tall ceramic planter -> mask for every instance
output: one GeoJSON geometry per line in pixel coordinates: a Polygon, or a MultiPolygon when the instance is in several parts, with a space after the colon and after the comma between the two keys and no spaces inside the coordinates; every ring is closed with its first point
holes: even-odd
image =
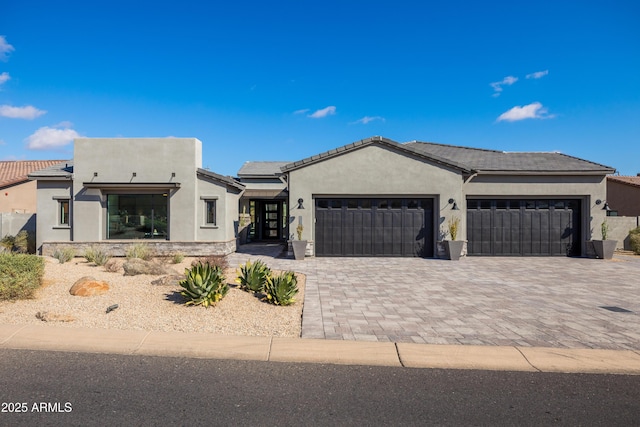
{"type": "Polygon", "coordinates": [[[617,240],[593,240],[594,250],[598,258],[603,259],[612,259],[615,250],[617,245],[617,240]]]}
{"type": "Polygon", "coordinates": [[[305,254],[307,245],[307,241],[305,240],[293,240],[292,243],[294,255],[295,260],[302,260],[305,258],[305,254]]]}
{"type": "Polygon", "coordinates": [[[464,243],[463,241],[447,240],[444,243],[445,251],[446,255],[449,260],[459,260],[461,256],[464,243]]]}

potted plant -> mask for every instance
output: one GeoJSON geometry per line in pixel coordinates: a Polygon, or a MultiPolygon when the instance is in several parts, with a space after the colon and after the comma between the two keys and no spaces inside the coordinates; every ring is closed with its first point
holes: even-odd
{"type": "Polygon", "coordinates": [[[300,224],[296,227],[296,231],[298,240],[293,240],[292,243],[295,260],[303,260],[305,256],[307,242],[306,240],[302,240],[302,236],[304,228],[302,224],[300,224]]]}
{"type": "Polygon", "coordinates": [[[461,256],[464,243],[463,241],[456,241],[460,223],[460,217],[454,216],[449,219],[447,224],[448,230],[451,240],[445,240],[444,243],[445,251],[446,255],[449,260],[459,260],[461,256]]]}
{"type": "Polygon", "coordinates": [[[612,259],[615,249],[617,245],[617,240],[607,240],[609,230],[609,226],[606,220],[602,222],[601,227],[602,240],[593,240],[594,251],[595,251],[597,257],[601,259],[612,259]]]}

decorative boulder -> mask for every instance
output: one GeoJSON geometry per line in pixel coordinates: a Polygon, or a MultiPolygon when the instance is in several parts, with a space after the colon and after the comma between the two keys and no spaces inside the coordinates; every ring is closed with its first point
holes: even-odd
{"type": "Polygon", "coordinates": [[[76,296],[92,296],[101,295],[107,293],[109,289],[108,283],[103,281],[99,281],[94,278],[90,276],[86,276],[77,280],[74,284],[69,291],[70,294],[76,296]]]}
{"type": "Polygon", "coordinates": [[[182,275],[173,274],[173,275],[164,276],[152,281],[151,284],[157,286],[172,286],[174,287],[179,286],[179,282],[185,278],[185,277],[186,276],[182,275]]]}
{"type": "Polygon", "coordinates": [[[132,258],[123,264],[124,274],[125,276],[142,275],[140,274],[151,275],[160,275],[175,274],[175,271],[157,262],[151,261],[147,261],[140,259],[136,258],[132,258]]]}

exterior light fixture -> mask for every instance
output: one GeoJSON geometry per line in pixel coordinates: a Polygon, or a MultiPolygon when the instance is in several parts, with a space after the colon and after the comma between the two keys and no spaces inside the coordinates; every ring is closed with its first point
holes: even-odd
{"type": "Polygon", "coordinates": [[[452,210],[459,210],[459,209],[455,200],[456,199],[450,198],[448,201],[448,203],[453,205],[452,208],[452,210]]]}
{"type": "Polygon", "coordinates": [[[609,211],[611,210],[607,202],[605,200],[602,210],[609,211]]]}
{"type": "Polygon", "coordinates": [[[98,175],[98,172],[94,172],[93,175],[95,177],[99,176],[98,175]]]}
{"type": "Polygon", "coordinates": [[[135,173],[134,171],[132,174],[133,177],[136,177],[137,175],[136,171],[135,173]]]}
{"type": "Polygon", "coordinates": [[[303,199],[301,198],[300,198],[297,200],[298,204],[298,209],[304,209],[303,203],[303,199]]]}

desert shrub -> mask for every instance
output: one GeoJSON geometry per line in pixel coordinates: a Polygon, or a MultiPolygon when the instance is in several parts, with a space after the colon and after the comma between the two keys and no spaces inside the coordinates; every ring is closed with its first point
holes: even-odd
{"type": "Polygon", "coordinates": [[[213,255],[205,257],[201,257],[197,259],[192,262],[192,267],[199,263],[206,263],[214,267],[220,267],[223,271],[229,267],[228,261],[226,256],[220,255],[213,255]]]}
{"type": "Polygon", "coordinates": [[[128,247],[126,251],[126,258],[137,258],[148,261],[153,258],[154,254],[153,249],[145,243],[137,243],[128,247]]]}
{"type": "Polygon", "coordinates": [[[111,258],[108,252],[101,248],[94,246],[90,246],[85,252],[84,256],[87,261],[94,263],[99,266],[105,265],[111,258]]]}
{"type": "Polygon", "coordinates": [[[631,250],[636,254],[640,255],[640,227],[635,228],[629,231],[629,241],[631,250]]]}
{"type": "Polygon", "coordinates": [[[187,300],[185,305],[202,305],[206,307],[214,305],[224,297],[227,293],[229,288],[225,282],[223,272],[221,268],[217,266],[212,266],[208,263],[199,262],[190,269],[185,269],[185,278],[178,283],[185,290],[180,293],[187,300]]]}
{"type": "Polygon", "coordinates": [[[266,296],[266,301],[276,305],[286,306],[294,303],[295,301],[294,297],[298,293],[297,282],[297,277],[293,271],[286,271],[277,276],[269,276],[266,281],[264,289],[266,296]]]}
{"type": "Polygon", "coordinates": [[[23,253],[27,253],[31,250],[29,249],[34,246],[33,238],[32,234],[28,233],[26,230],[22,230],[16,236],[10,235],[5,235],[0,241],[0,245],[7,251],[12,252],[23,253]]]}
{"type": "Polygon", "coordinates": [[[4,300],[25,299],[33,297],[34,291],[41,286],[42,280],[44,273],[44,259],[35,255],[3,253],[0,256],[0,300],[4,300]]]}
{"type": "Polygon", "coordinates": [[[240,289],[251,292],[263,292],[267,279],[271,274],[271,270],[265,263],[260,260],[258,260],[253,263],[247,260],[246,264],[240,266],[239,270],[237,271],[238,275],[236,281],[239,285],[240,289]]]}
{"type": "Polygon", "coordinates": [[[7,234],[0,241],[0,246],[2,246],[5,250],[10,252],[13,251],[13,248],[15,240],[15,236],[7,234]]]}
{"type": "Polygon", "coordinates": [[[69,247],[65,247],[63,248],[59,248],[55,250],[52,256],[55,258],[62,264],[71,260],[75,257],[75,251],[73,248],[69,247]]]}
{"type": "Polygon", "coordinates": [[[181,252],[177,252],[172,255],[172,261],[174,264],[178,264],[182,262],[184,259],[185,255],[181,252]]]}

